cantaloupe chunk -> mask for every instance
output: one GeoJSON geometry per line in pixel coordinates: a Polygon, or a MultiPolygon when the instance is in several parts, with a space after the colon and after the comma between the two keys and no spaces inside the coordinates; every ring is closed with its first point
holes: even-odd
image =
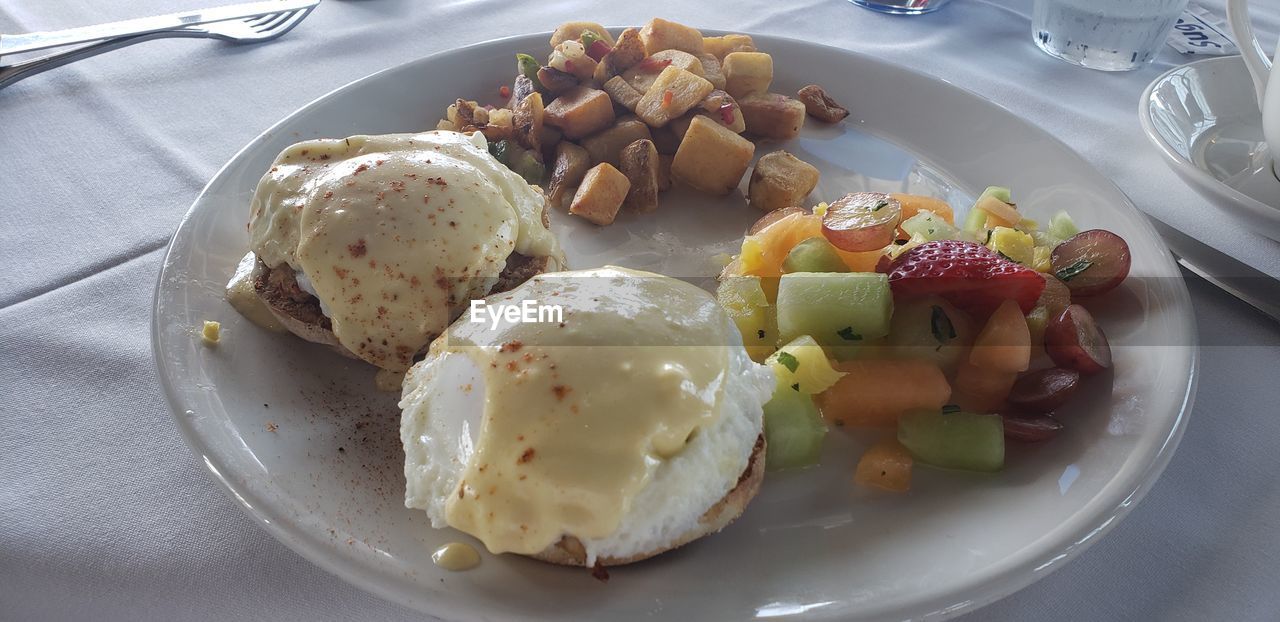
{"type": "Polygon", "coordinates": [[[890,193],[890,197],[898,201],[901,205],[902,219],[904,221],[914,216],[921,211],[929,211],[943,219],[948,223],[954,225],[954,211],[946,201],[933,197],[900,193],[890,193]]]}
{"type": "Polygon", "coordinates": [[[996,411],[1003,405],[1009,394],[1017,377],[1017,372],[1003,371],[988,368],[978,367],[970,363],[960,363],[954,382],[954,402],[964,410],[976,413],[990,413],[996,411]]]}
{"type": "Polygon", "coordinates": [[[913,460],[909,452],[893,436],[877,442],[863,454],[858,463],[853,478],[855,483],[862,486],[893,492],[907,492],[910,488],[913,460]]]}
{"type": "Polygon", "coordinates": [[[908,411],[920,409],[939,410],[951,398],[951,387],[939,367],[931,362],[918,360],[854,360],[838,363],[835,369],[846,374],[830,388],[817,396],[816,401],[824,418],[834,423],[852,426],[888,427],[895,425],[898,416],[908,411]]]}
{"type": "MultiPolygon", "coordinates": [[[[821,218],[811,213],[795,213],[778,220],[762,230],[744,240],[740,263],[742,274],[766,277],[777,277],[781,275],[782,264],[790,250],[805,239],[822,236],[821,218]]],[[[852,272],[873,272],[880,256],[880,252],[853,253],[835,249],[852,272]]]]}
{"type": "Polygon", "coordinates": [[[1016,301],[1009,299],[1003,302],[990,317],[976,338],[969,359],[970,364],[985,369],[1002,372],[1019,372],[1027,370],[1029,366],[1031,350],[1031,339],[1028,324],[1016,301]]]}

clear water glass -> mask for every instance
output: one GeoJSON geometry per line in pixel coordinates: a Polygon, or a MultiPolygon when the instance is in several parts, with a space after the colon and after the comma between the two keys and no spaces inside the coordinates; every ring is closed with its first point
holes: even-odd
{"type": "Polygon", "coordinates": [[[1080,66],[1105,71],[1125,71],[1135,69],[1152,60],[1166,40],[1173,26],[1188,4],[1188,0],[1035,0],[1032,19],[1033,38],[1037,46],[1050,55],[1080,66]]]}
{"type": "Polygon", "coordinates": [[[939,9],[948,4],[951,0],[848,0],[854,4],[866,8],[885,13],[914,15],[928,13],[939,9]]]}

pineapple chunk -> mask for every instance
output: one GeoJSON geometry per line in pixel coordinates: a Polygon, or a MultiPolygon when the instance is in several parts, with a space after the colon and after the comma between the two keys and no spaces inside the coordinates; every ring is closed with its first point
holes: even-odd
{"type": "Polygon", "coordinates": [[[630,188],[623,205],[629,210],[639,212],[652,212],[657,206],[659,156],[651,140],[641,139],[633,142],[624,148],[620,155],[620,170],[630,181],[630,188]]]}
{"type": "Polygon", "coordinates": [[[694,55],[703,53],[703,38],[701,32],[691,27],[659,18],[653,18],[640,30],[640,38],[644,43],[647,53],[651,55],[662,50],[677,49],[694,55]]]}
{"type": "Polygon", "coordinates": [[[561,43],[567,40],[579,40],[583,32],[589,30],[596,34],[612,47],[615,42],[612,36],[605,27],[595,22],[581,21],[572,21],[560,25],[553,34],[550,41],[550,46],[553,50],[561,43]]]}
{"type": "Polygon", "coordinates": [[[605,81],[601,88],[608,94],[615,104],[634,112],[643,92],[635,89],[625,79],[620,76],[615,76],[605,81]]]}
{"type": "Polygon", "coordinates": [[[788,139],[796,136],[805,122],[806,110],[804,104],[799,101],[780,94],[770,93],[759,93],[737,98],[746,126],[746,131],[765,138],[788,139]]]}
{"type": "Polygon", "coordinates": [[[987,245],[990,249],[1019,264],[1030,266],[1034,265],[1034,241],[1029,234],[1008,227],[996,226],[992,231],[987,245]]]}
{"type": "Polygon", "coordinates": [[[614,120],[613,104],[608,94],[603,91],[580,86],[571,89],[563,93],[545,107],[544,123],[561,129],[565,137],[576,139],[586,136],[610,125],[614,120]]]}
{"type": "Polygon", "coordinates": [[[743,34],[731,34],[715,37],[703,37],[703,50],[722,60],[729,54],[735,52],[755,52],[757,49],[751,37],[743,34]]]}
{"type": "Polygon", "coordinates": [[[636,114],[652,127],[664,127],[670,120],[680,116],[696,105],[714,89],[713,85],[707,80],[688,71],[672,66],[666,68],[637,104],[636,114]]]}
{"type": "Polygon", "coordinates": [[[587,172],[572,201],[569,212],[582,217],[598,225],[607,225],[612,223],[630,188],[630,182],[624,174],[608,163],[601,163],[587,172]]]}
{"type": "Polygon", "coordinates": [[[665,50],[653,54],[619,74],[631,86],[642,93],[646,93],[666,67],[677,67],[699,76],[703,76],[705,70],[700,60],[691,54],[678,50],[665,50]]]}
{"type": "Polygon", "coordinates": [[[815,188],[819,178],[818,169],[785,151],[777,151],[763,156],[758,160],[750,179],[748,199],[751,206],[766,212],[786,207],[803,206],[805,197],[815,188]]]}
{"type": "Polygon", "coordinates": [[[733,52],[725,57],[722,67],[726,80],[726,90],[732,97],[739,98],[754,93],[760,93],[767,92],[771,84],[773,76],[773,66],[771,57],[768,53],[752,52],[733,52]]]}
{"type": "Polygon", "coordinates": [[[617,120],[613,126],[590,136],[580,141],[580,145],[585,149],[590,158],[591,166],[604,162],[617,166],[619,162],[619,154],[626,146],[638,140],[651,138],[650,131],[647,125],[634,116],[626,115],[617,120]]]}
{"type": "Polygon", "coordinates": [[[712,194],[727,195],[736,188],[751,162],[755,147],[753,143],[704,116],[699,115],[693,118],[672,162],[672,176],[695,188],[712,194]]]}

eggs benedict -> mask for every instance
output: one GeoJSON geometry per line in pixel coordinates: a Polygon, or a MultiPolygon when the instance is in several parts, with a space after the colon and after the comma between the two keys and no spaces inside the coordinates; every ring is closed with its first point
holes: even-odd
{"type": "Polygon", "coordinates": [[[274,316],[291,332],[389,371],[407,371],[416,356],[464,310],[470,300],[512,288],[537,273],[564,268],[563,253],[549,229],[544,196],[488,153],[483,134],[436,131],[421,133],[310,140],[285,148],[259,183],[251,204],[249,227],[251,251],[257,258],[252,287],[274,316]]]}
{"type": "Polygon", "coordinates": [[[493,553],[513,552],[560,564],[594,567],[633,563],[719,530],[737,517],[758,490],[765,466],[761,411],[776,385],[772,370],[750,360],[734,323],[707,292],[674,278],[607,266],[600,269],[539,275],[509,292],[487,297],[487,306],[520,305],[530,301],[559,308],[558,321],[517,320],[515,314],[473,321],[464,315],[432,344],[425,358],[410,370],[403,385],[401,439],[405,448],[406,506],[425,510],[435,528],[453,527],[477,538],[493,553]]]}

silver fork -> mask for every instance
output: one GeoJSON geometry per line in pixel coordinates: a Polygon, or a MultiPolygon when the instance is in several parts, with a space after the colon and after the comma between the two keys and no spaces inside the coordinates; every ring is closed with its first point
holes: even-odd
{"type": "Polygon", "coordinates": [[[86,58],[146,41],[165,38],[209,38],[238,43],[257,43],[275,39],[285,34],[298,25],[319,4],[319,0],[315,4],[302,8],[261,15],[244,19],[217,22],[114,38],[0,67],[0,89],[27,77],[86,58]]]}

